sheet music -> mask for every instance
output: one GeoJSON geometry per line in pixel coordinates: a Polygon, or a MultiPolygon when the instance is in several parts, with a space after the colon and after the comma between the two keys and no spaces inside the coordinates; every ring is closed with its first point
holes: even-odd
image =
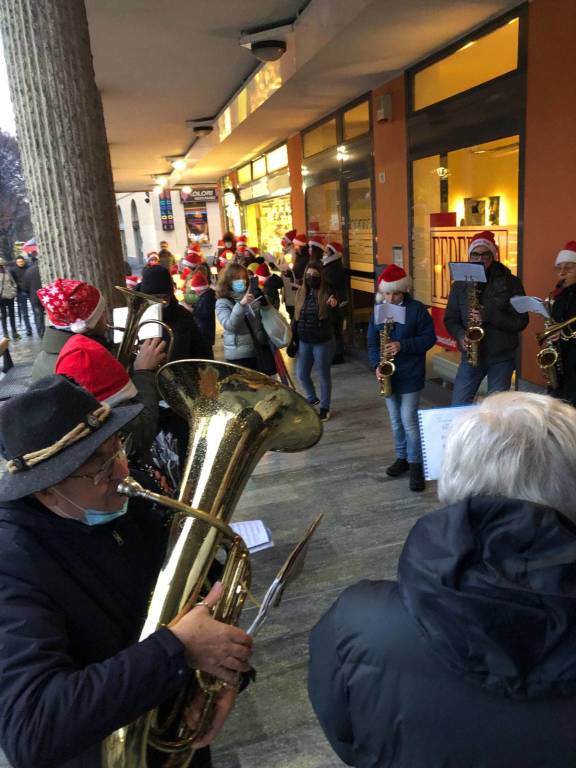
{"type": "Polygon", "coordinates": [[[374,320],[377,325],[385,323],[387,319],[401,324],[405,324],[406,306],[396,305],[388,302],[384,302],[379,304],[375,305],[374,312],[374,320]]]}
{"type": "Polygon", "coordinates": [[[477,409],[477,405],[426,409],[418,411],[418,417],[422,449],[424,471],[426,480],[437,480],[440,475],[445,446],[447,437],[454,422],[472,409],[477,409]]]}
{"type": "Polygon", "coordinates": [[[453,281],[469,281],[486,283],[487,282],[485,270],[483,264],[467,262],[449,262],[449,266],[451,275],[453,281]]]}
{"type": "Polygon", "coordinates": [[[532,296],[515,296],[510,299],[510,303],[515,310],[520,313],[532,312],[543,316],[548,319],[550,318],[550,314],[544,301],[538,297],[532,296]]]}
{"type": "Polygon", "coordinates": [[[229,525],[244,541],[250,553],[261,551],[270,548],[274,547],[270,529],[265,526],[262,520],[252,520],[250,521],[234,522],[229,525]]]}
{"type": "MultiPolygon", "coordinates": [[[[122,307],[113,309],[113,325],[115,326],[114,335],[114,344],[121,343],[124,334],[122,330],[117,330],[117,328],[123,329],[126,325],[128,314],[128,307],[122,307]]],[[[161,326],[156,323],[146,325],[139,331],[138,338],[142,340],[152,338],[161,338],[163,334],[163,330],[161,326]]],[[[148,320],[162,320],[162,304],[155,304],[148,307],[144,312],[140,322],[142,323],[148,320]]]]}

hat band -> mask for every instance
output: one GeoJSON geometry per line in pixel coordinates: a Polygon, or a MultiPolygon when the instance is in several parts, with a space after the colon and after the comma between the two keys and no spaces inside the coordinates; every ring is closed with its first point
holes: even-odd
{"type": "Polygon", "coordinates": [[[7,462],[7,469],[12,474],[29,469],[42,462],[49,459],[71,445],[86,437],[101,427],[108,418],[111,412],[111,407],[107,404],[102,404],[99,408],[87,414],[84,421],[79,424],[53,444],[45,448],[14,458],[7,462]]]}

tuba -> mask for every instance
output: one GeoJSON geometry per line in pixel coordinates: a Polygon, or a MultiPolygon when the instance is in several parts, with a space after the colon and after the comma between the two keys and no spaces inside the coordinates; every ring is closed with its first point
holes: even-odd
{"type": "Polygon", "coordinates": [[[380,395],[389,398],[392,394],[391,378],[395,371],[395,364],[389,357],[385,350],[386,346],[390,340],[391,322],[385,322],[383,330],[380,333],[380,361],[378,367],[378,372],[380,376],[380,395]]]}
{"type": "Polygon", "coordinates": [[[476,282],[470,281],[467,286],[468,292],[468,304],[469,320],[464,339],[466,348],[467,360],[471,367],[478,367],[479,361],[479,346],[485,334],[484,330],[480,325],[476,325],[472,318],[472,312],[480,309],[477,286],[476,282]]]}
{"type": "MultiPolygon", "coordinates": [[[[265,375],[237,366],[209,361],[186,360],[167,364],[156,375],[161,396],[175,412],[187,421],[189,430],[188,449],[177,500],[146,491],[129,478],[120,486],[118,492],[150,499],[174,510],[167,553],[150,602],[148,614],[141,636],[142,640],[188,611],[209,592],[211,567],[224,553],[223,595],[213,612],[214,618],[230,623],[237,623],[250,585],[250,562],[243,540],[234,534],[229,523],[244,486],[262,455],[268,450],[294,452],[313,446],[321,438],[322,426],[314,409],[297,393],[265,375]]],[[[192,683],[163,705],[109,736],[103,744],[102,768],[149,768],[158,764],[171,768],[187,768],[194,754],[193,742],[209,729],[217,696],[224,685],[215,678],[197,671],[192,683]],[[203,713],[195,730],[190,732],[183,713],[199,687],[205,694],[203,713]]]]}
{"type": "Polygon", "coordinates": [[[151,306],[155,304],[165,304],[165,302],[145,293],[132,291],[119,286],[115,286],[116,290],[123,294],[129,309],[125,328],[114,328],[123,332],[122,340],[117,353],[117,359],[126,370],[131,366],[136,353],[138,341],[138,333],[143,326],[149,324],[158,324],[168,333],[169,341],[166,359],[170,358],[174,342],[174,335],[172,329],[165,323],[159,320],[148,320],[141,322],[142,315],[151,306]]]}

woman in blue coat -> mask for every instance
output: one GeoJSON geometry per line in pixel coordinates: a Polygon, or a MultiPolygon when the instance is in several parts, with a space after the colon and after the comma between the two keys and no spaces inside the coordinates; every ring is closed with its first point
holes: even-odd
{"type": "MultiPolygon", "coordinates": [[[[424,490],[425,485],[422,465],[421,450],[417,416],[420,394],[425,382],[425,372],[426,352],[437,342],[432,320],[424,304],[412,298],[409,293],[410,279],[402,268],[390,264],[379,277],[376,303],[386,302],[406,307],[405,324],[393,323],[390,333],[390,340],[385,349],[387,355],[394,363],[395,371],[391,378],[392,393],[386,400],[395,442],[396,460],[385,471],[391,477],[397,477],[410,470],[410,490],[419,492],[424,490]]],[[[378,368],[380,361],[380,333],[384,328],[384,324],[376,324],[372,317],[368,330],[368,349],[370,364],[375,370],[377,379],[380,379],[378,368]]]]}

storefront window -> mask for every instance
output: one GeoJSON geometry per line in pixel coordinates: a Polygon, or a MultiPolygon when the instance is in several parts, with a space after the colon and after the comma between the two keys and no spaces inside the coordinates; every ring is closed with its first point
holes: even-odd
{"type": "Polygon", "coordinates": [[[261,178],[266,175],[266,160],[265,156],[262,156],[253,161],[252,162],[252,175],[253,179],[257,179],[261,178]]]}
{"type": "Polygon", "coordinates": [[[336,146],[337,142],[336,119],[334,118],[326,121],[317,127],[303,134],[303,151],[305,157],[309,157],[332,147],[336,146]]]}
{"type": "Polygon", "coordinates": [[[249,183],[252,179],[252,171],[251,162],[238,169],[238,182],[240,185],[249,183]]]}
{"type": "Polygon", "coordinates": [[[344,129],[344,140],[350,140],[367,133],[370,129],[370,125],[369,102],[365,101],[344,113],[343,119],[344,129]]]}
{"type": "Polygon", "coordinates": [[[266,157],[268,174],[287,166],[288,164],[288,158],[287,145],[285,144],[267,153],[266,157]]]}
{"type": "Polygon", "coordinates": [[[467,43],[454,53],[434,63],[418,72],[414,75],[414,98],[413,109],[418,110],[472,88],[518,68],[518,41],[519,21],[516,17],[503,26],[477,39],[467,43]]]}
{"type": "Polygon", "coordinates": [[[498,244],[501,262],[517,274],[518,237],[519,136],[511,136],[506,138],[414,161],[412,165],[413,195],[412,271],[415,297],[431,307],[433,316],[446,307],[450,284],[448,262],[467,260],[468,245],[474,234],[483,229],[491,229],[498,244]]]}
{"type": "Polygon", "coordinates": [[[258,246],[263,253],[267,252],[276,257],[281,253],[281,237],[292,228],[292,215],[290,195],[284,195],[245,206],[245,230],[249,239],[249,244],[258,246]]]}
{"type": "Polygon", "coordinates": [[[340,188],[339,182],[334,181],[308,188],[306,192],[306,201],[308,228],[309,234],[319,234],[330,240],[342,242],[340,188]]]}

